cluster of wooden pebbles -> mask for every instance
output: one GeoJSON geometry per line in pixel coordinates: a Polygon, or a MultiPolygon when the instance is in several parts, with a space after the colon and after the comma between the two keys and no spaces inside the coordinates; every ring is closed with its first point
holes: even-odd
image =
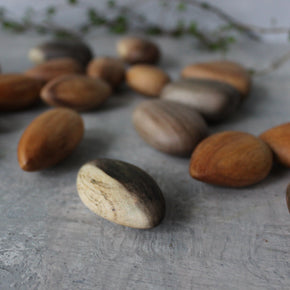
{"type": "MultiPolygon", "coordinates": [[[[55,165],[71,153],[81,140],[84,132],[83,120],[77,111],[91,110],[101,106],[125,80],[127,85],[135,91],[150,98],[137,106],[132,117],[134,127],[143,140],[156,149],[169,154],[184,156],[191,156],[189,171],[193,178],[209,183],[224,186],[238,187],[249,186],[262,180],[268,175],[272,167],[273,158],[285,166],[290,167],[290,123],[286,123],[268,130],[257,137],[244,132],[226,131],[208,136],[208,124],[222,121],[232,115],[248,97],[251,81],[249,73],[238,63],[227,61],[215,61],[188,65],[181,70],[180,79],[172,81],[167,73],[156,66],[162,53],[157,45],[145,39],[128,36],[117,43],[118,57],[100,57],[94,58],[91,50],[86,44],[79,41],[53,41],[42,44],[29,51],[29,57],[37,65],[21,74],[1,74],[0,79],[0,111],[11,111],[24,109],[34,104],[40,97],[46,103],[57,108],[45,112],[32,121],[23,133],[18,146],[18,159],[20,167],[27,171],[37,171],[55,165]]],[[[97,159],[82,166],[77,176],[77,186],[80,198],[86,206],[99,215],[113,222],[127,226],[142,229],[154,227],[163,219],[165,212],[165,202],[161,191],[156,183],[147,173],[131,164],[113,159],[97,159]]],[[[290,211],[290,188],[288,187],[286,199],[290,211]]]]}

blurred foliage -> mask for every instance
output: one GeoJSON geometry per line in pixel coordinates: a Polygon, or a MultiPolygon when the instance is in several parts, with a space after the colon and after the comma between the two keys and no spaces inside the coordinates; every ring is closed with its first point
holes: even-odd
{"type": "MultiPolygon", "coordinates": [[[[23,16],[19,19],[10,18],[8,11],[0,7],[0,24],[4,30],[16,33],[24,33],[30,31],[34,31],[40,34],[49,34],[58,37],[70,37],[79,38],[84,36],[97,28],[103,28],[114,34],[139,33],[150,35],[165,35],[173,37],[179,37],[188,35],[196,39],[206,48],[212,50],[219,50],[226,51],[235,40],[232,34],[234,27],[224,25],[213,31],[203,31],[194,19],[188,23],[184,23],[182,20],[178,20],[174,27],[169,29],[163,26],[162,23],[158,24],[150,22],[146,15],[140,15],[129,5],[121,5],[112,0],[107,0],[106,5],[110,13],[104,13],[95,7],[83,7],[84,2],[76,0],[63,0],[61,4],[47,6],[43,12],[43,18],[36,22],[36,12],[32,7],[28,7],[23,16]],[[61,26],[55,23],[55,18],[60,12],[60,5],[64,9],[79,7],[81,12],[85,14],[85,21],[73,30],[61,26]]],[[[190,4],[183,1],[159,1],[153,2],[161,7],[158,8],[165,10],[169,9],[169,4],[174,4],[176,13],[184,13],[190,4]]],[[[202,2],[200,9],[207,9],[209,4],[202,2]]],[[[180,19],[184,18],[181,15],[180,19]]]]}

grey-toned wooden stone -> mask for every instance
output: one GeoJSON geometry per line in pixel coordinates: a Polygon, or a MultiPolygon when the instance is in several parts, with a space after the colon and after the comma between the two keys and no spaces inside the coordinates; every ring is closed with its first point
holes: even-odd
{"type": "Polygon", "coordinates": [[[139,229],[148,229],[154,227],[160,223],[164,217],[165,211],[165,201],[161,191],[156,182],[146,172],[131,164],[117,160],[107,159],[97,159],[82,166],[78,173],[77,182],[77,187],[80,198],[87,207],[98,215],[108,220],[121,225],[139,229]]]}
{"type": "Polygon", "coordinates": [[[162,91],[161,95],[161,99],[169,100],[188,105],[193,107],[201,113],[207,120],[214,121],[219,121],[225,119],[236,111],[240,103],[241,97],[239,92],[231,86],[224,83],[209,80],[191,79],[189,80],[180,80],[167,84],[162,91]]]}
{"type": "Polygon", "coordinates": [[[189,155],[197,144],[207,135],[207,126],[201,115],[194,109],[185,105],[174,102],[162,100],[153,100],[141,103],[135,110],[133,114],[133,121],[135,128],[141,137],[149,144],[155,148],[166,153],[176,155],[189,155]]]}
{"type": "Polygon", "coordinates": [[[86,66],[93,56],[92,52],[88,45],[80,41],[74,40],[55,40],[51,41],[45,42],[33,48],[29,52],[29,58],[33,63],[39,64],[48,60],[56,58],[70,57],[80,62],[84,66],[86,66]]]}

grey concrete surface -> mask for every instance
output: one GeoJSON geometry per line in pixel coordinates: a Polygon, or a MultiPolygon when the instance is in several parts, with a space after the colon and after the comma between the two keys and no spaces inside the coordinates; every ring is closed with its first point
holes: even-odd
{"type": "MultiPolygon", "coordinates": [[[[290,219],[285,200],[285,189],[290,180],[289,170],[277,168],[262,183],[243,189],[233,189],[213,186],[191,179],[188,173],[189,159],[165,155],[148,146],[138,136],[131,123],[131,112],[144,98],[124,88],[119,93],[115,94],[104,107],[96,111],[82,113],[85,122],[86,132],[82,142],[72,155],[59,165],[41,172],[29,173],[21,171],[17,163],[17,143],[25,127],[38,115],[48,108],[43,104],[22,112],[0,114],[0,289],[70,289],[122,289],[290,289],[290,219]],[[134,164],[142,168],[154,177],[164,193],[167,206],[166,217],[161,225],[151,230],[136,230],[113,224],[93,214],[81,202],[77,194],[75,183],[77,171],[82,164],[97,157],[117,158],[134,164]]],[[[224,123],[210,127],[212,132],[230,129],[258,134],[270,127],[289,120],[290,96],[290,63],[266,76],[254,78],[250,97],[233,117],[224,123]]],[[[191,62],[215,59],[221,57],[196,48],[190,39],[177,39],[157,38],[164,54],[161,65],[175,79],[181,67],[191,62]]],[[[4,72],[23,71],[30,66],[26,56],[28,49],[44,38],[33,36],[12,36],[1,33],[0,63],[4,72]]],[[[228,58],[242,63],[247,66],[265,66],[272,59],[289,49],[286,45],[263,44],[245,41],[236,44],[228,54],[228,58]]],[[[116,37],[101,35],[89,40],[97,55],[114,55],[116,37]]]]}

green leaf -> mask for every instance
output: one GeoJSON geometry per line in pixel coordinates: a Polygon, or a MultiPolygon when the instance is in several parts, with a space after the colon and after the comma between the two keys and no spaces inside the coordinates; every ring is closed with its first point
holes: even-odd
{"type": "Polygon", "coordinates": [[[112,8],[116,6],[116,4],[114,0],[111,0],[107,1],[107,6],[110,8],[112,8]]]}
{"type": "Polygon", "coordinates": [[[229,44],[235,43],[236,42],[236,38],[232,36],[228,36],[227,41],[229,44]]]}
{"type": "Polygon", "coordinates": [[[110,31],[117,34],[121,34],[127,31],[127,29],[128,25],[127,20],[124,16],[120,15],[114,20],[114,21],[111,27],[110,26],[110,31]]]}
{"type": "Polygon", "coordinates": [[[53,6],[49,6],[51,7],[47,7],[46,12],[47,15],[50,16],[54,15],[56,12],[56,8],[53,6]]]}
{"type": "Polygon", "coordinates": [[[201,2],[201,7],[204,9],[209,9],[210,7],[208,3],[204,2],[202,4],[201,2]]]}
{"type": "Polygon", "coordinates": [[[150,26],[152,27],[148,27],[146,30],[146,33],[150,35],[158,35],[162,34],[162,29],[158,26],[150,26]]]}
{"type": "Polygon", "coordinates": [[[177,5],[177,10],[180,11],[185,11],[186,10],[186,6],[185,3],[181,2],[177,5]]]}
{"type": "Polygon", "coordinates": [[[198,27],[196,22],[192,21],[193,22],[190,22],[188,29],[188,33],[193,34],[191,35],[196,35],[197,33],[197,27],[198,27]]]}
{"type": "Polygon", "coordinates": [[[77,5],[78,4],[78,0],[67,0],[67,3],[70,5],[77,5]]]}
{"type": "Polygon", "coordinates": [[[105,18],[101,17],[98,13],[94,8],[89,8],[87,11],[87,15],[89,20],[92,25],[97,26],[104,24],[106,22],[105,18]]]}

